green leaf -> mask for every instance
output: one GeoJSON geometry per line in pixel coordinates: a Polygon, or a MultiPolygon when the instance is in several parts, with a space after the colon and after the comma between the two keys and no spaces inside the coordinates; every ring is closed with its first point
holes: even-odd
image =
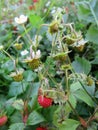
{"type": "Polygon", "coordinates": [[[22,118],[22,113],[21,115],[20,111],[16,111],[16,113],[15,111],[11,117],[10,115],[10,122],[11,124],[16,123],[23,123],[22,118]]]}
{"type": "Polygon", "coordinates": [[[90,22],[94,21],[94,19],[91,13],[88,3],[85,1],[81,2],[79,2],[75,5],[77,5],[78,13],[78,17],[80,20],[84,20],[88,22],[90,22]]]}
{"type": "Polygon", "coordinates": [[[25,81],[29,81],[27,82],[34,81],[36,78],[37,76],[38,75],[30,70],[26,70],[28,71],[25,71],[23,75],[24,75],[24,76],[25,81]]]}
{"type": "Polygon", "coordinates": [[[34,15],[29,15],[30,22],[33,26],[38,28],[42,23],[43,25],[43,21],[41,17],[37,15],[33,14],[34,15]]]}
{"type": "Polygon", "coordinates": [[[89,130],[97,130],[98,128],[98,123],[94,122],[90,123],[92,124],[86,129],[89,130]]]}
{"type": "Polygon", "coordinates": [[[40,82],[35,82],[34,84],[33,82],[33,87],[32,88],[30,97],[37,96],[38,94],[38,90],[40,86],[40,82]]]}
{"type": "Polygon", "coordinates": [[[25,126],[24,127],[24,123],[14,123],[16,124],[12,124],[9,128],[8,130],[24,130],[25,126]]]}
{"type": "Polygon", "coordinates": [[[93,64],[98,64],[98,56],[95,56],[95,59],[92,61],[90,62],[93,64]]]}
{"type": "Polygon", "coordinates": [[[45,65],[46,73],[48,70],[48,73],[52,76],[56,75],[55,74],[55,63],[53,58],[49,57],[46,59],[45,65]]]}
{"type": "Polygon", "coordinates": [[[44,121],[45,121],[44,117],[37,112],[38,111],[33,111],[29,116],[27,121],[27,125],[35,125],[44,121]]]}
{"type": "Polygon", "coordinates": [[[8,130],[8,127],[4,125],[5,126],[1,126],[0,129],[1,130],[8,130]]]}
{"type": "MultiPolygon", "coordinates": [[[[70,91],[73,96],[80,100],[84,102],[90,106],[93,107],[94,106],[94,102],[93,101],[89,96],[84,90],[79,82],[75,82],[77,83],[73,83],[70,88],[70,91]]],[[[91,88],[89,87],[88,89],[88,86],[85,86],[85,88],[88,92],[88,93],[92,94],[91,95],[95,93],[92,93],[95,91],[93,89],[95,88],[91,88]],[[93,92],[90,91],[92,90],[93,92]]],[[[93,87],[93,86],[92,85],[92,87],[93,87]]]]}
{"type": "MultiPolygon", "coordinates": [[[[72,94],[69,95],[69,100],[71,104],[73,107],[74,109],[76,107],[76,103],[77,103],[75,96],[72,94]]],[[[72,110],[72,109],[71,108],[71,110],[72,110]]]]}
{"type": "Polygon", "coordinates": [[[30,97],[31,97],[31,99],[29,103],[30,107],[33,108],[31,107],[35,108],[37,106],[37,102],[38,90],[40,86],[40,83],[38,81],[37,83],[33,83],[33,84],[30,97]]]}
{"type": "Polygon", "coordinates": [[[6,108],[8,116],[12,115],[12,113],[13,113],[15,109],[12,107],[12,103],[16,100],[16,97],[12,97],[14,98],[10,98],[10,99],[6,101],[6,108]]]}
{"type": "Polygon", "coordinates": [[[26,92],[26,89],[28,85],[28,83],[26,82],[13,82],[8,86],[10,87],[9,90],[8,95],[11,96],[16,96],[22,94],[25,90],[26,92]]]}
{"type": "Polygon", "coordinates": [[[78,82],[74,82],[76,83],[72,83],[70,87],[70,89],[71,93],[72,93],[78,90],[78,89],[82,89],[82,87],[80,83],[78,82]]]}
{"type": "Polygon", "coordinates": [[[83,73],[88,74],[89,73],[91,69],[91,65],[89,61],[84,58],[76,57],[75,61],[72,63],[72,65],[76,73],[83,73]]]}
{"type": "Polygon", "coordinates": [[[93,96],[95,95],[95,87],[96,89],[95,84],[94,82],[91,86],[85,86],[85,88],[89,93],[92,97],[93,96]]]}
{"type": "Polygon", "coordinates": [[[97,20],[98,22],[98,12],[97,14],[98,10],[98,7],[97,9],[98,5],[98,0],[91,0],[93,1],[88,2],[90,1],[86,1],[78,2],[76,3],[78,11],[77,10],[78,14],[78,18],[81,20],[83,20],[89,23],[89,22],[93,23],[97,22],[95,23],[98,24],[97,20]]]}
{"type": "Polygon", "coordinates": [[[24,106],[24,103],[22,99],[14,101],[12,105],[15,109],[19,110],[23,110],[24,106]]]}
{"type": "Polygon", "coordinates": [[[63,118],[63,120],[66,119],[66,118],[69,114],[69,105],[67,110],[65,105],[59,105],[55,111],[54,110],[53,119],[53,124],[58,127],[61,123],[60,120],[61,122],[61,118],[63,118]]]}
{"type": "Polygon", "coordinates": [[[0,110],[2,110],[2,109],[5,105],[6,99],[5,95],[2,95],[1,93],[0,98],[0,110]]]}
{"type": "Polygon", "coordinates": [[[10,60],[8,60],[8,61],[1,65],[1,68],[5,70],[6,72],[10,72],[14,70],[14,66],[12,61],[10,60]]]}
{"type": "Polygon", "coordinates": [[[96,44],[98,44],[98,27],[93,25],[91,26],[90,27],[87,32],[86,37],[86,39],[96,44]]]}
{"type": "Polygon", "coordinates": [[[76,130],[76,129],[80,123],[79,122],[79,121],[74,120],[70,119],[66,119],[60,126],[59,129],[62,130],[76,130]]]}
{"type": "Polygon", "coordinates": [[[95,94],[95,97],[98,98],[98,89],[95,94]]]}
{"type": "Polygon", "coordinates": [[[0,35],[0,41],[1,43],[5,41],[6,40],[8,40],[12,38],[12,32],[8,31],[7,34],[3,35],[0,35]]]}
{"type": "Polygon", "coordinates": [[[94,106],[94,102],[93,101],[90,97],[84,90],[80,89],[81,90],[77,90],[74,94],[74,96],[87,104],[92,107],[94,106]]]}

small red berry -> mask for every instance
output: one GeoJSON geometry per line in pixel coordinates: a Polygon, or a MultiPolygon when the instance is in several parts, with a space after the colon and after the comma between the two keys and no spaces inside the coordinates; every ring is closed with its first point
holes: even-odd
{"type": "Polygon", "coordinates": [[[34,3],[38,2],[38,0],[33,0],[34,3]]]}
{"type": "Polygon", "coordinates": [[[47,130],[47,128],[43,127],[40,127],[36,128],[36,130],[47,130]]]}
{"type": "Polygon", "coordinates": [[[1,126],[5,125],[8,119],[6,115],[5,115],[1,117],[0,118],[0,126],[1,126]]]}
{"type": "Polygon", "coordinates": [[[50,107],[52,105],[53,99],[51,98],[46,97],[42,95],[38,96],[38,103],[45,108],[50,107]]]}

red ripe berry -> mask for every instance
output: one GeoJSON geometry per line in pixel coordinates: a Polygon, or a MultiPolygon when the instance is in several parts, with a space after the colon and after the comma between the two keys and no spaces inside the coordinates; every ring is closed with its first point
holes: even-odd
{"type": "Polygon", "coordinates": [[[34,3],[38,2],[38,0],[33,0],[34,3]]]}
{"type": "Polygon", "coordinates": [[[46,108],[52,105],[52,103],[53,99],[46,97],[42,95],[38,96],[38,103],[45,108],[46,108]]]}
{"type": "Polygon", "coordinates": [[[43,127],[40,127],[36,128],[36,130],[46,130],[48,129],[43,127]]]}
{"type": "Polygon", "coordinates": [[[6,115],[5,115],[1,117],[0,118],[0,126],[1,126],[5,125],[8,119],[6,115]]]}

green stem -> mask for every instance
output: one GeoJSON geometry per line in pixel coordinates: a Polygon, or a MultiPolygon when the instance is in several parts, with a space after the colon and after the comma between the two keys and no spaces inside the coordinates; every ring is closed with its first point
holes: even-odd
{"type": "Polygon", "coordinates": [[[30,46],[32,43],[32,41],[30,37],[27,32],[26,28],[25,27],[23,23],[23,26],[25,33],[27,36],[29,40],[30,46]]]}
{"type": "Polygon", "coordinates": [[[49,74],[48,72],[48,75],[50,79],[55,85],[59,87],[59,85],[49,74]]]}
{"type": "Polygon", "coordinates": [[[6,48],[6,52],[14,43],[18,41],[18,38],[19,40],[21,36],[18,36],[14,41],[9,44],[8,45],[7,50],[6,48]]]}
{"type": "Polygon", "coordinates": [[[66,84],[67,91],[69,91],[68,82],[68,70],[66,68],[65,72],[65,76],[66,84]]]}
{"type": "Polygon", "coordinates": [[[52,41],[52,45],[51,54],[53,54],[54,49],[57,38],[58,34],[57,32],[55,36],[53,34],[54,37],[52,41]]]}
{"type": "Polygon", "coordinates": [[[89,3],[88,4],[89,6],[93,16],[97,25],[98,28],[98,20],[93,9],[89,3]]]}
{"type": "Polygon", "coordinates": [[[22,87],[23,94],[25,92],[24,87],[23,81],[21,81],[22,87]]]}
{"type": "Polygon", "coordinates": [[[79,120],[79,116],[77,112],[73,107],[69,100],[67,100],[67,102],[77,117],[79,120]]]}
{"type": "Polygon", "coordinates": [[[41,24],[38,29],[36,35],[37,33],[36,44],[36,49],[38,46],[38,36],[42,26],[50,26],[47,24],[41,24]]]}
{"type": "Polygon", "coordinates": [[[4,53],[9,56],[9,58],[13,61],[14,61],[13,57],[7,52],[4,50],[3,51],[4,53]]]}
{"type": "Polygon", "coordinates": [[[7,51],[3,50],[4,53],[9,56],[9,58],[13,61],[14,65],[15,72],[18,73],[16,66],[16,61],[14,59],[7,51]]]}
{"type": "Polygon", "coordinates": [[[18,73],[16,65],[16,60],[14,60],[14,68],[17,75],[18,73]]]}
{"type": "Polygon", "coordinates": [[[26,96],[25,97],[27,101],[29,101],[31,93],[32,93],[32,82],[30,82],[29,87],[29,89],[26,96]]]}
{"type": "Polygon", "coordinates": [[[97,111],[98,113],[98,107],[97,107],[94,112],[89,118],[87,121],[87,123],[88,125],[91,120],[92,122],[92,119],[95,115],[97,111]]]}

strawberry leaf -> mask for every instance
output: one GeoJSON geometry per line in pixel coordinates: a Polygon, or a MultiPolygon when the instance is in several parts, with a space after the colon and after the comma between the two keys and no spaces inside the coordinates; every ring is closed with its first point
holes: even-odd
{"type": "Polygon", "coordinates": [[[27,125],[35,125],[41,122],[45,121],[44,117],[37,112],[38,111],[33,111],[29,116],[27,121],[27,125]]]}
{"type": "Polygon", "coordinates": [[[8,130],[24,130],[25,127],[23,123],[14,123],[16,124],[12,124],[9,128],[8,130]]]}

